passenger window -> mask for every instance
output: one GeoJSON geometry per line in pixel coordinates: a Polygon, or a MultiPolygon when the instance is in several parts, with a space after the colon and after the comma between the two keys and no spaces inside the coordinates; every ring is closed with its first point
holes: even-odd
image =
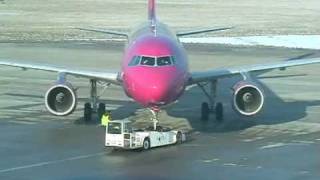
{"type": "Polygon", "coordinates": [[[164,57],[158,57],[157,60],[157,64],[158,66],[162,66],[171,65],[172,64],[171,61],[171,57],[170,56],[166,56],[164,57]]]}
{"type": "Polygon", "coordinates": [[[154,66],[155,64],[155,58],[153,57],[149,57],[143,56],[141,59],[141,63],[139,64],[149,66],[154,66]]]}
{"type": "Polygon", "coordinates": [[[135,66],[139,64],[140,60],[141,57],[139,56],[134,56],[131,61],[128,65],[131,66],[135,66]]]}

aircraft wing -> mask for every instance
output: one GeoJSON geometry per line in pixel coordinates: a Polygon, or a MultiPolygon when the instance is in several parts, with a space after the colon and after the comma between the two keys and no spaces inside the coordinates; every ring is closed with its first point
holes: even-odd
{"type": "Polygon", "coordinates": [[[232,29],[234,27],[224,27],[222,28],[216,28],[204,29],[189,31],[183,32],[179,32],[176,34],[178,38],[179,37],[186,36],[190,35],[199,34],[211,32],[215,32],[220,31],[232,29]]]}
{"type": "Polygon", "coordinates": [[[305,59],[286,61],[277,62],[264,64],[250,65],[237,67],[223,68],[219,68],[211,70],[200,72],[193,72],[191,73],[191,77],[188,83],[188,85],[196,84],[196,83],[214,80],[229,77],[236,75],[243,74],[250,72],[255,72],[268,70],[285,68],[289,67],[305,65],[317,63],[320,63],[320,58],[311,58],[309,59],[305,59]]]}
{"type": "Polygon", "coordinates": [[[61,67],[50,65],[43,64],[27,63],[23,63],[19,62],[9,59],[0,59],[0,65],[7,66],[22,68],[24,70],[31,69],[45,71],[51,72],[64,73],[68,75],[72,75],[78,77],[82,77],[86,78],[99,80],[112,83],[115,84],[120,85],[121,83],[120,73],[118,72],[109,72],[101,71],[101,72],[94,70],[84,70],[73,68],[75,69],[65,67],[61,67]]]}
{"type": "Polygon", "coordinates": [[[85,28],[75,28],[83,31],[87,31],[94,32],[107,34],[120,36],[124,37],[128,39],[129,35],[126,33],[117,31],[107,30],[101,29],[85,28]]]}

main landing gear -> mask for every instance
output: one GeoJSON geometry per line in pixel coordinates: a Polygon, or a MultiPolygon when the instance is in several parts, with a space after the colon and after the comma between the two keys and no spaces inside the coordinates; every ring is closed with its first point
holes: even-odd
{"type": "Polygon", "coordinates": [[[198,85],[200,88],[208,98],[209,102],[203,102],[201,106],[201,120],[206,121],[209,119],[210,113],[214,113],[216,117],[216,120],[220,122],[223,120],[223,104],[220,102],[215,103],[216,98],[217,84],[217,80],[213,80],[215,81],[211,81],[208,83],[202,84],[203,83],[198,83],[198,85]],[[209,93],[206,87],[209,84],[209,93]]]}
{"type": "MultiPolygon", "coordinates": [[[[104,103],[98,103],[99,95],[98,97],[97,90],[97,80],[91,79],[90,82],[90,98],[91,102],[86,102],[84,105],[84,121],[88,122],[92,120],[95,115],[98,120],[100,120],[102,116],[106,111],[106,107],[104,103]]],[[[106,83],[104,91],[107,87],[111,84],[107,84],[106,83]]]]}

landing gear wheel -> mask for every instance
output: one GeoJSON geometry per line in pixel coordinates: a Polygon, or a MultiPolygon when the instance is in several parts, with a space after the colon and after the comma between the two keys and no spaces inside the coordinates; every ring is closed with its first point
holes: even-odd
{"type": "Polygon", "coordinates": [[[84,108],[84,121],[87,122],[91,121],[92,112],[92,108],[90,103],[85,103],[84,108]]]}
{"type": "Polygon", "coordinates": [[[143,142],[143,148],[142,146],[143,150],[147,150],[150,149],[150,142],[149,138],[145,138],[143,142]]]}
{"type": "Polygon", "coordinates": [[[99,103],[97,112],[98,114],[98,119],[100,120],[101,119],[103,114],[106,112],[106,108],[104,103],[99,103]]]}
{"type": "Polygon", "coordinates": [[[203,102],[201,106],[201,120],[203,121],[207,121],[209,119],[209,115],[210,111],[209,106],[207,102],[203,102]]]}
{"type": "Polygon", "coordinates": [[[182,144],[182,136],[181,132],[178,132],[176,136],[176,144],[182,144]]]}
{"type": "Polygon", "coordinates": [[[216,120],[220,122],[223,120],[223,104],[220,102],[216,104],[215,112],[216,116],[216,120]]]}

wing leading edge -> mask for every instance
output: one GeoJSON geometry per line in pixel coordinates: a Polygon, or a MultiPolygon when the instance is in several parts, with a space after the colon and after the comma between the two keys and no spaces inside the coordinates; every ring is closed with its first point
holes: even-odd
{"type": "Polygon", "coordinates": [[[53,72],[64,73],[78,77],[82,77],[86,78],[99,80],[108,82],[119,85],[121,84],[120,72],[100,72],[95,70],[95,71],[67,68],[50,65],[41,64],[29,63],[22,63],[9,59],[4,60],[0,59],[0,65],[7,66],[16,67],[24,69],[31,69],[44,71],[53,72]]]}
{"type": "Polygon", "coordinates": [[[201,34],[203,33],[214,32],[228,30],[234,28],[232,27],[224,27],[222,28],[217,28],[205,29],[197,30],[182,32],[178,32],[177,35],[176,33],[177,37],[187,36],[197,34],[201,34]]]}
{"type": "Polygon", "coordinates": [[[126,33],[117,31],[107,30],[101,29],[85,28],[75,28],[83,31],[87,31],[101,33],[113,35],[124,37],[127,39],[129,38],[129,35],[126,33]]]}
{"type": "Polygon", "coordinates": [[[297,66],[319,63],[320,63],[320,58],[312,58],[308,59],[303,59],[290,61],[286,61],[270,63],[253,65],[244,66],[227,68],[219,68],[211,70],[200,72],[195,72],[191,73],[191,77],[188,83],[188,85],[196,84],[196,83],[214,80],[232,76],[249,72],[253,72],[269,70],[297,66]]]}

